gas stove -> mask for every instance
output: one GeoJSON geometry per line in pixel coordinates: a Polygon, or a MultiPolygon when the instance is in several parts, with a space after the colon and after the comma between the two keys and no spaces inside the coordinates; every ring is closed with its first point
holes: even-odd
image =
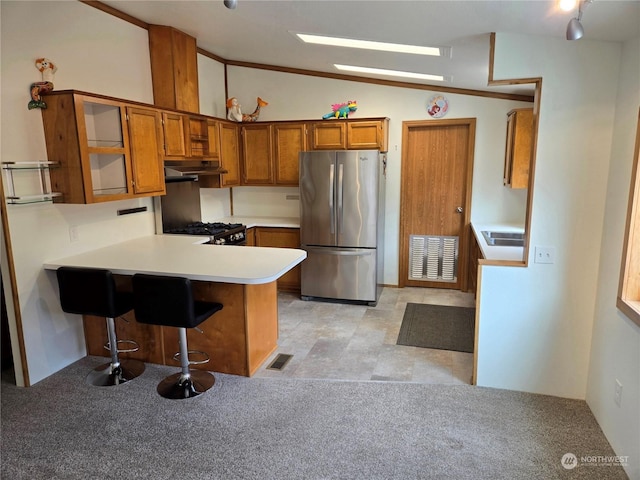
{"type": "Polygon", "coordinates": [[[169,229],[164,232],[170,234],[181,234],[192,235],[209,236],[210,240],[206,244],[223,245],[246,245],[246,227],[242,224],[211,223],[195,222],[182,227],[169,229]]]}

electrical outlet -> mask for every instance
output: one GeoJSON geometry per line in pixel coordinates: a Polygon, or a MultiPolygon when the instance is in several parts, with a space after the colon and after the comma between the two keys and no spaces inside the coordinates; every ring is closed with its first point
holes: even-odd
{"type": "Polygon", "coordinates": [[[555,247],[547,247],[535,246],[535,263],[539,263],[552,264],[555,262],[555,247]]]}
{"type": "Polygon", "coordinates": [[[70,242],[73,243],[80,241],[79,240],[78,226],[72,226],[70,227],[69,228],[69,234],[70,242]]]}
{"type": "Polygon", "coordinates": [[[615,404],[619,407],[621,406],[621,401],[622,389],[623,387],[621,383],[617,378],[615,381],[614,400],[615,404]]]}

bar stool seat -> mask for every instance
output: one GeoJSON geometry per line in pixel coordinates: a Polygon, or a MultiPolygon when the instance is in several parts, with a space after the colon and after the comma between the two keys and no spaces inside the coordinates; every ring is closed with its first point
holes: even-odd
{"type": "Polygon", "coordinates": [[[142,323],[179,328],[179,352],[173,357],[180,360],[181,372],[169,376],[159,383],[157,390],[161,396],[171,399],[183,399],[197,396],[211,388],[215,382],[215,377],[209,372],[197,370],[191,371],[189,365],[209,362],[208,356],[203,352],[188,351],[186,328],[195,328],[214,314],[223,308],[222,304],[214,302],[203,302],[194,300],[191,282],[188,278],[181,277],[140,274],[134,274],[132,282],[133,286],[135,315],[138,322],[142,323]],[[192,361],[188,358],[190,354],[200,354],[207,359],[199,361],[192,361]]]}
{"type": "Polygon", "coordinates": [[[108,342],[104,347],[111,352],[111,361],[94,369],[87,377],[86,382],[96,386],[113,386],[121,384],[133,379],[143,373],[145,366],[141,361],[132,359],[120,360],[118,353],[133,352],[139,349],[137,343],[131,340],[118,340],[116,334],[115,319],[133,309],[133,295],[128,292],[117,291],[114,278],[111,271],[104,269],[72,267],[59,267],[56,272],[58,281],[62,311],[69,313],[105,317],[107,326],[108,342]]]}

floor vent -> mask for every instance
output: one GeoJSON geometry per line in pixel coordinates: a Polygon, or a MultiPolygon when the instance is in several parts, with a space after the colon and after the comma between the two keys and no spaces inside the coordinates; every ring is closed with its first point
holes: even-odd
{"type": "Polygon", "coordinates": [[[286,354],[278,354],[276,358],[274,360],[267,368],[267,369],[272,370],[283,370],[286,365],[293,356],[294,355],[286,354]]]}
{"type": "Polygon", "coordinates": [[[458,236],[438,236],[410,235],[409,256],[410,262],[408,276],[410,280],[436,281],[443,282],[457,282],[458,244],[458,236]]]}

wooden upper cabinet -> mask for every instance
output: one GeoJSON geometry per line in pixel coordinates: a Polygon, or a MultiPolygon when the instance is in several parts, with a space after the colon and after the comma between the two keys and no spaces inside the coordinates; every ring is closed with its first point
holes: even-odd
{"type": "Polygon", "coordinates": [[[238,125],[231,122],[220,122],[219,126],[220,142],[220,164],[228,173],[221,175],[221,187],[240,186],[240,153],[238,135],[238,125]]]}
{"type": "Polygon", "coordinates": [[[149,25],[148,33],[153,87],[154,99],[154,104],[160,107],[191,112],[199,114],[199,98],[196,39],[172,27],[157,25],[149,25]]]}
{"type": "Polygon", "coordinates": [[[173,157],[184,158],[186,155],[185,128],[185,116],[177,113],[163,112],[162,115],[163,130],[164,136],[164,153],[166,157],[173,157]]]}
{"type": "Polygon", "coordinates": [[[329,120],[322,122],[312,122],[310,130],[310,148],[313,150],[351,149],[355,150],[370,149],[378,149],[383,152],[388,151],[388,125],[389,121],[386,117],[382,119],[354,120],[329,120]]]}
{"type": "Polygon", "coordinates": [[[129,138],[132,168],[133,188],[134,194],[139,195],[149,194],[160,195],[165,193],[165,186],[163,168],[163,152],[162,143],[163,135],[161,114],[157,110],[137,107],[127,107],[127,117],[129,128],[129,138]]]}
{"type": "Polygon", "coordinates": [[[380,121],[353,121],[347,123],[347,149],[378,149],[383,152],[387,152],[388,126],[388,118],[380,121]]]}
{"type": "Polygon", "coordinates": [[[274,183],[272,152],[272,128],[270,124],[262,124],[254,123],[241,126],[242,148],[241,165],[242,163],[242,184],[247,185],[266,185],[274,183]]]}
{"type": "Polygon", "coordinates": [[[41,109],[48,159],[60,164],[60,168],[50,169],[52,190],[63,193],[61,197],[53,198],[56,203],[93,203],[126,199],[134,197],[164,194],[164,173],[162,163],[162,126],[159,112],[153,108],[131,107],[116,99],[91,95],[68,90],[52,92],[46,95],[47,109],[41,109]]]}
{"type": "Polygon", "coordinates": [[[191,158],[202,158],[208,156],[209,152],[208,133],[208,119],[204,117],[189,116],[187,120],[186,127],[187,156],[191,158]]]}
{"type": "Polygon", "coordinates": [[[507,114],[507,133],[505,153],[505,157],[504,176],[503,181],[504,185],[516,189],[523,189],[528,187],[529,173],[532,154],[533,128],[533,109],[529,108],[523,109],[514,109],[507,114]]]}
{"type": "Polygon", "coordinates": [[[290,123],[274,124],[272,132],[273,137],[275,181],[276,185],[298,185],[299,181],[299,153],[307,150],[307,135],[305,123],[294,122],[290,123]]]}
{"type": "Polygon", "coordinates": [[[346,149],[347,145],[346,134],[347,134],[346,123],[341,121],[334,121],[328,120],[323,122],[315,122],[311,124],[310,134],[311,136],[310,145],[312,150],[333,149],[346,149]]]}

